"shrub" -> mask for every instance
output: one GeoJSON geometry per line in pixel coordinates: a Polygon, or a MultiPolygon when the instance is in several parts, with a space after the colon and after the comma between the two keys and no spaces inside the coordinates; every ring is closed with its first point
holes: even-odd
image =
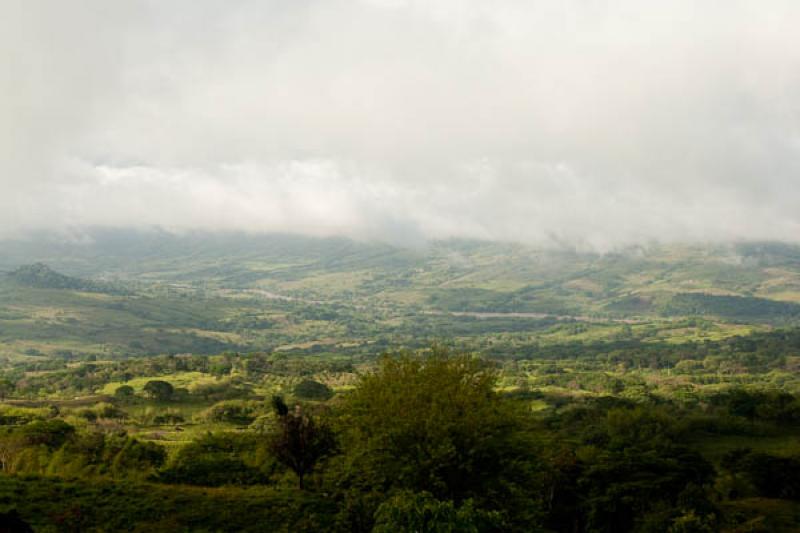
{"type": "Polygon", "coordinates": [[[44,445],[50,449],[56,449],[63,445],[75,432],[75,428],[63,421],[58,419],[43,421],[34,421],[22,427],[21,432],[26,445],[44,445]]]}
{"type": "Polygon", "coordinates": [[[265,444],[255,435],[244,435],[220,433],[206,435],[181,448],[167,469],[161,472],[158,477],[160,481],[168,483],[181,483],[208,486],[265,484],[269,481],[269,472],[274,464],[267,454],[265,444]]]}
{"type": "Polygon", "coordinates": [[[334,394],[333,390],[325,384],[312,380],[303,380],[294,387],[294,395],[299,398],[311,400],[318,400],[322,401],[330,399],[334,394]]]}
{"type": "Polygon", "coordinates": [[[161,380],[151,380],[146,383],[143,389],[145,393],[149,398],[161,401],[167,401],[171,399],[174,392],[173,386],[168,382],[161,380]]]}
{"type": "Polygon", "coordinates": [[[258,406],[253,402],[248,402],[240,400],[229,400],[218,402],[202,413],[203,418],[210,421],[231,423],[244,425],[252,423],[255,419],[258,413],[258,406]]]}
{"type": "Polygon", "coordinates": [[[451,501],[441,501],[434,498],[431,494],[426,492],[416,493],[405,491],[397,494],[382,503],[376,511],[374,533],[411,533],[423,531],[433,533],[448,533],[452,532],[475,533],[488,528],[478,528],[480,520],[470,499],[458,507],[451,501]]]}
{"type": "Polygon", "coordinates": [[[123,400],[127,400],[132,398],[136,395],[132,386],[126,385],[122,385],[115,390],[114,395],[116,399],[123,400]]]}

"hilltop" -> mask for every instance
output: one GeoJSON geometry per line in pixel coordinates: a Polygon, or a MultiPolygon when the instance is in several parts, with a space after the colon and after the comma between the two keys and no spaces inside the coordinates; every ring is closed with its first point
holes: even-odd
{"type": "Polygon", "coordinates": [[[95,291],[99,289],[98,285],[93,282],[78,278],[65,275],[54,270],[44,263],[36,263],[22,266],[6,274],[10,280],[20,285],[34,288],[49,289],[65,289],[83,291],[95,291]]]}

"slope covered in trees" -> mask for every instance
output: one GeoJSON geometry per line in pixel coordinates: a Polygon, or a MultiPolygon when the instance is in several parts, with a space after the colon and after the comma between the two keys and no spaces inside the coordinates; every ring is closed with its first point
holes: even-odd
{"type": "Polygon", "coordinates": [[[64,275],[54,270],[42,263],[34,263],[36,264],[22,266],[8,273],[8,277],[11,281],[21,285],[35,288],[52,289],[65,289],[83,291],[91,291],[98,290],[98,286],[90,281],[64,275]]]}
{"type": "Polygon", "coordinates": [[[800,301],[800,255],[794,248],[769,245],[717,247],[653,247],[603,254],[535,250],[511,244],[449,241],[414,250],[341,239],[312,239],[288,236],[182,236],[134,233],[102,236],[78,247],[63,242],[50,249],[20,242],[6,246],[0,264],[14,273],[0,278],[0,512],[42,530],[95,530],[135,523],[140,530],[439,531],[793,531],[800,523],[794,474],[800,454],[800,341],[795,302],[800,301]],[[17,268],[41,260],[77,277],[64,276],[46,267],[17,268]],[[98,291],[111,278],[122,291],[98,291]]]}
{"type": "MultiPolygon", "coordinates": [[[[101,365],[74,374],[96,389],[120,372],[134,385],[114,397],[76,401],[6,400],[0,434],[0,512],[14,512],[38,530],[126,528],[154,531],[201,529],[227,531],[644,531],[686,531],[795,530],[800,506],[795,473],[800,463],[800,384],[768,382],[770,374],[754,370],[747,385],[732,376],[722,389],[717,383],[687,389],[685,380],[656,384],[669,376],[654,369],[620,376],[598,388],[547,385],[521,364],[510,366],[436,346],[422,354],[406,352],[384,356],[357,371],[351,366],[231,355],[210,358],[223,377],[183,388],[175,381],[176,369],[204,368],[208,358],[129,361],[105,376],[101,365]],[[304,374],[342,385],[331,400],[307,400],[292,394],[304,374]],[[210,418],[197,408],[208,404],[250,410],[250,417],[210,418]],[[273,383],[271,390],[289,395],[282,397],[260,396],[251,384],[273,383]],[[175,383],[169,397],[152,397],[168,380],[175,383]],[[275,375],[283,375],[287,382],[276,386],[275,375]],[[150,375],[139,384],[136,374],[150,375]]],[[[540,377],[567,372],[574,361],[565,360],[540,377]]],[[[688,367],[674,370],[686,378],[706,376],[688,367]]]]}

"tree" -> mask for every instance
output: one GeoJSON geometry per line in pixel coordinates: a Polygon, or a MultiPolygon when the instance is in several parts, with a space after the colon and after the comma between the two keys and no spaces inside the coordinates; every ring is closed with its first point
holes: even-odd
{"type": "Polygon", "coordinates": [[[227,400],[215,404],[205,411],[204,415],[209,420],[219,422],[226,422],[240,424],[251,424],[256,417],[257,413],[253,402],[248,402],[240,400],[227,400]]]}
{"type": "Polygon", "coordinates": [[[304,413],[298,404],[292,413],[281,397],[275,396],[272,401],[273,407],[279,419],[279,430],[272,436],[270,447],[277,460],[294,471],[298,478],[298,485],[300,489],[304,489],[304,479],[314,468],[320,460],[334,451],[336,447],[335,436],[328,426],[321,424],[309,415],[304,413]]]}
{"type": "MultiPolygon", "coordinates": [[[[647,515],[664,508],[673,512],[683,507],[685,511],[706,511],[707,501],[697,495],[702,491],[686,490],[695,487],[703,487],[714,480],[714,468],[698,452],[675,446],[667,446],[658,448],[636,447],[611,452],[592,464],[587,465],[577,485],[586,513],[586,530],[590,531],[614,533],[634,530],[637,521],[646,519],[647,515]]],[[[662,523],[666,517],[660,516],[657,521],[662,523]]]]}
{"type": "Polygon", "coordinates": [[[115,398],[121,400],[125,400],[129,399],[133,397],[135,392],[132,386],[126,385],[122,385],[116,389],[114,394],[115,398]]]}
{"type": "Polygon", "coordinates": [[[324,384],[313,380],[304,380],[295,386],[294,391],[295,396],[306,399],[315,400],[322,400],[322,401],[330,399],[334,394],[331,388],[324,384]]]}
{"type": "Polygon", "coordinates": [[[339,421],[343,434],[343,446],[347,454],[349,483],[365,490],[428,492],[438,501],[451,501],[457,506],[471,499],[479,509],[489,512],[498,511],[507,521],[504,530],[529,529],[536,524],[536,506],[530,503],[535,498],[536,446],[531,430],[532,421],[522,403],[501,396],[495,389],[497,373],[488,362],[466,354],[453,354],[443,348],[434,348],[432,354],[422,357],[405,354],[383,357],[375,374],[365,375],[345,400],[339,421]]]}
{"type": "Polygon", "coordinates": [[[40,445],[44,445],[52,451],[60,447],[75,434],[75,428],[62,420],[58,419],[53,420],[35,421],[30,423],[22,427],[20,431],[26,445],[31,446],[40,445]]]}
{"type": "Polygon", "coordinates": [[[15,384],[10,380],[3,377],[0,381],[0,401],[4,401],[9,394],[13,392],[15,388],[15,384]]]}
{"type": "Polygon", "coordinates": [[[173,386],[168,382],[160,380],[151,380],[146,383],[143,390],[149,397],[158,401],[169,401],[172,397],[174,390],[173,386]]]}
{"type": "Polygon", "coordinates": [[[738,449],[727,453],[723,458],[722,466],[735,474],[742,473],[762,497],[800,500],[800,458],[794,457],[783,457],[752,451],[748,449],[738,449]]]}
{"type": "Polygon", "coordinates": [[[289,411],[288,407],[281,396],[273,396],[271,402],[273,408],[276,414],[279,418],[283,418],[287,415],[289,411]]]}
{"type": "Polygon", "coordinates": [[[730,413],[736,416],[741,416],[753,422],[756,417],[759,404],[759,399],[757,395],[742,389],[735,389],[730,392],[728,403],[730,413]]]}
{"type": "Polygon", "coordinates": [[[25,446],[24,441],[19,437],[12,435],[7,435],[0,439],[0,470],[7,473],[13,473],[15,468],[15,459],[17,455],[25,446]]]}

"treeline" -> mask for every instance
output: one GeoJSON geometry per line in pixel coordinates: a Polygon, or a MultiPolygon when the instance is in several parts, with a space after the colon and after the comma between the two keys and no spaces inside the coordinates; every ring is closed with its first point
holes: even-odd
{"type": "MultiPolygon", "coordinates": [[[[559,436],[553,439],[547,476],[551,497],[548,501],[545,525],[556,531],[680,531],[705,532],[725,530],[738,531],[795,531],[798,522],[767,525],[763,515],[759,518],[741,512],[740,502],[753,498],[769,498],[797,501],[800,497],[796,475],[800,455],[789,456],[739,449],[726,453],[716,465],[690,444],[701,439],[716,439],[719,432],[743,436],[749,434],[747,419],[732,414],[708,415],[697,409],[685,410],[665,402],[634,403],[612,398],[601,398],[568,406],[548,418],[547,425],[559,436]]],[[[797,431],[798,418],[772,426],[773,431],[797,431]]],[[[729,398],[728,410],[736,412],[736,400],[729,398]]]]}
{"type": "Polygon", "coordinates": [[[757,332],[744,336],[734,336],[719,340],[705,340],[698,342],[686,342],[679,344],[649,341],[645,339],[623,338],[619,340],[588,342],[572,342],[556,344],[533,343],[520,345],[510,351],[506,345],[486,346],[484,353],[492,358],[522,360],[602,360],[611,363],[624,363],[628,368],[649,367],[654,369],[675,367],[679,362],[686,360],[702,360],[708,357],[724,357],[728,362],[741,365],[749,371],[761,372],[783,367],[800,353],[800,329],[793,328],[766,332],[757,332]]]}
{"type": "MultiPolygon", "coordinates": [[[[736,378],[744,383],[749,381],[777,380],[773,385],[778,386],[800,368],[800,329],[786,329],[714,340],[676,344],[629,338],[607,341],[542,344],[534,341],[513,346],[503,342],[485,342],[473,347],[469,342],[449,343],[464,350],[478,349],[486,358],[507,364],[511,363],[539,376],[549,376],[547,381],[539,379],[541,385],[567,386],[575,377],[564,372],[564,367],[581,368],[596,381],[605,379],[604,372],[644,369],[691,376],[694,383],[713,384],[736,378]],[[533,369],[525,367],[529,361],[533,369]]],[[[299,352],[245,353],[227,352],[217,355],[171,355],[98,362],[92,357],[31,360],[8,367],[0,375],[0,397],[34,398],[52,395],[66,396],[96,392],[111,382],[126,382],[138,377],[167,376],[182,372],[199,372],[218,377],[232,376],[253,383],[280,377],[307,377],[322,373],[352,375],[357,368],[372,365],[374,351],[388,348],[389,340],[379,339],[368,347],[358,347],[351,352],[344,346],[331,353],[322,347],[299,352]]],[[[424,342],[418,341],[408,348],[422,348],[424,342]]],[[[614,387],[591,390],[614,392],[614,387]]],[[[628,380],[641,380],[641,376],[629,375],[628,380]]],[[[510,373],[518,374],[516,367],[510,373]]]]}
{"type": "Polygon", "coordinates": [[[218,355],[171,355],[103,362],[85,360],[77,364],[70,361],[48,359],[20,364],[0,374],[0,398],[11,397],[32,399],[52,395],[70,396],[75,393],[92,393],[113,382],[126,382],[138,377],[168,376],[183,372],[199,372],[217,377],[238,376],[239,380],[258,381],[266,376],[297,377],[310,376],[319,372],[342,373],[352,373],[356,365],[364,361],[360,358],[326,358],[292,357],[282,353],[254,353],[244,354],[226,352],[218,355]]]}
{"type": "Polygon", "coordinates": [[[748,296],[715,295],[702,293],[681,293],[674,296],[662,309],[662,313],[668,316],[699,316],[712,315],[735,320],[749,320],[759,322],[790,320],[800,317],[800,305],[790,302],[784,302],[748,296]]]}

